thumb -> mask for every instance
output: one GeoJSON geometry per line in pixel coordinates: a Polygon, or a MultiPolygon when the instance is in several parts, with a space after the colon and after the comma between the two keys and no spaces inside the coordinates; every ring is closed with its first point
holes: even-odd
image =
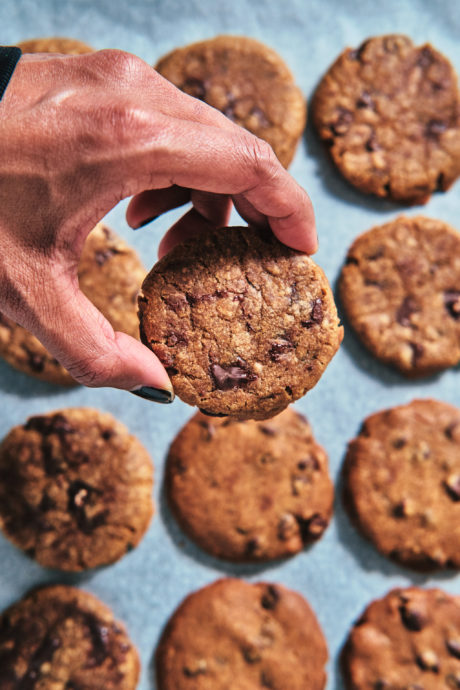
{"type": "Polygon", "coordinates": [[[173,402],[174,396],[172,386],[165,369],[159,360],[148,348],[132,337],[121,332],[115,332],[107,320],[86,297],[79,289],[70,289],[66,298],[53,299],[53,310],[48,312],[48,319],[42,315],[41,322],[33,329],[34,333],[51,353],[69,372],[80,383],[89,387],[99,387],[108,386],[132,391],[141,397],[163,403],[173,402]]]}

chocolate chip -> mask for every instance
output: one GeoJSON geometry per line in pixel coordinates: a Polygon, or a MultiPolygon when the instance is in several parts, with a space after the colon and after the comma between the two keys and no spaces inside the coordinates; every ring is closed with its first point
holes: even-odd
{"type": "Polygon", "coordinates": [[[367,91],[363,91],[360,96],[357,100],[355,105],[359,108],[374,108],[374,102],[369,92],[367,91]]]}
{"type": "Polygon", "coordinates": [[[410,327],[411,323],[410,319],[411,315],[418,311],[418,306],[414,298],[410,296],[406,296],[403,301],[399,307],[396,313],[396,319],[399,324],[405,327],[410,327]]]}
{"type": "Polygon", "coordinates": [[[365,147],[368,152],[372,152],[380,150],[380,145],[377,138],[376,134],[373,132],[368,139],[365,145],[365,147]]]}
{"type": "Polygon", "coordinates": [[[324,316],[323,307],[321,298],[318,298],[313,301],[312,305],[312,309],[309,321],[301,321],[301,325],[306,328],[310,328],[316,324],[318,325],[322,323],[324,316]]]}
{"type": "Polygon", "coordinates": [[[301,521],[300,525],[301,529],[302,540],[305,542],[309,541],[306,535],[316,538],[320,536],[324,531],[328,525],[328,521],[319,514],[316,514],[305,522],[302,518],[297,518],[298,522],[301,521]]]}
{"type": "Polygon", "coordinates": [[[395,439],[392,444],[394,448],[399,450],[400,449],[404,447],[407,443],[407,440],[408,439],[400,437],[402,438],[395,439]]]}
{"type": "Polygon", "coordinates": [[[431,65],[435,60],[435,58],[430,48],[425,46],[419,52],[416,62],[417,65],[423,69],[425,69],[431,65]]]}
{"type": "Polygon", "coordinates": [[[279,362],[294,349],[294,345],[291,341],[283,340],[282,341],[274,342],[271,346],[269,351],[269,355],[270,359],[274,362],[279,362]]]}
{"type": "Polygon", "coordinates": [[[417,343],[411,342],[409,344],[412,349],[412,366],[416,366],[417,362],[424,353],[424,348],[421,344],[417,343]]]}
{"type": "Polygon", "coordinates": [[[460,291],[454,290],[449,290],[444,293],[444,305],[451,317],[456,320],[460,320],[460,291]]]}
{"type": "Polygon", "coordinates": [[[96,251],[94,256],[95,260],[98,265],[102,265],[108,261],[112,257],[123,252],[114,247],[108,247],[105,249],[96,251]]]}
{"type": "Polygon", "coordinates": [[[437,139],[441,134],[447,130],[448,126],[444,121],[438,120],[432,119],[434,120],[430,120],[426,126],[425,133],[427,137],[433,139],[437,139]]]}
{"type": "Polygon", "coordinates": [[[297,464],[297,466],[299,470],[318,470],[320,466],[318,461],[315,457],[311,456],[307,458],[302,460],[300,460],[297,464]]]}
{"type": "Polygon", "coordinates": [[[359,265],[359,262],[357,258],[352,256],[349,256],[346,258],[345,265],[359,265]]]}
{"type": "Polygon", "coordinates": [[[57,434],[62,437],[67,434],[75,433],[75,429],[71,425],[64,415],[58,413],[52,416],[36,416],[29,419],[24,426],[25,430],[34,430],[46,435],[57,434]]]}
{"type": "Polygon", "coordinates": [[[108,511],[106,510],[96,514],[89,518],[86,513],[86,506],[92,505],[94,495],[102,495],[102,491],[91,486],[85,482],[80,480],[76,480],[71,482],[67,490],[68,500],[67,510],[74,515],[79,529],[85,534],[89,534],[95,529],[105,524],[108,511]]]}
{"type": "Polygon", "coordinates": [[[452,440],[450,441],[454,440],[454,432],[458,425],[457,421],[452,423],[450,424],[444,429],[444,435],[445,435],[447,439],[452,440]]]}
{"type": "Polygon", "coordinates": [[[254,646],[250,646],[243,648],[242,653],[243,651],[243,656],[246,662],[251,663],[255,663],[261,660],[261,650],[254,646]]]}
{"type": "Polygon", "coordinates": [[[188,345],[188,338],[184,333],[170,332],[166,337],[166,343],[169,347],[173,347],[177,345],[188,345]]]}
{"type": "Polygon", "coordinates": [[[185,81],[181,87],[183,91],[192,96],[200,100],[204,100],[206,95],[206,85],[205,81],[196,78],[190,77],[185,81]]]}
{"type": "Polygon", "coordinates": [[[404,602],[399,608],[401,619],[406,628],[411,631],[420,631],[427,625],[427,619],[423,612],[417,609],[409,602],[404,602]]]}
{"type": "Polygon", "coordinates": [[[336,115],[334,121],[331,123],[330,128],[334,135],[341,136],[348,131],[349,127],[353,120],[353,112],[341,106],[336,107],[336,115]]]}
{"type": "Polygon", "coordinates": [[[94,616],[94,615],[87,613],[89,614],[84,614],[83,619],[85,626],[88,628],[92,645],[91,656],[90,661],[86,664],[86,668],[101,666],[109,654],[109,628],[100,621],[94,616]]]}
{"type": "Polygon", "coordinates": [[[245,551],[247,555],[255,555],[260,549],[260,540],[256,537],[251,539],[246,543],[245,551]]]}
{"type": "Polygon", "coordinates": [[[449,639],[451,640],[446,640],[446,645],[447,649],[451,655],[458,659],[460,659],[460,639],[449,639]]]}
{"type": "Polygon", "coordinates": [[[239,359],[237,363],[227,366],[223,366],[219,364],[215,363],[210,366],[210,371],[217,388],[224,391],[231,390],[235,390],[251,382],[255,381],[258,377],[254,374],[250,372],[241,359],[239,359]]]}
{"type": "Polygon", "coordinates": [[[113,430],[111,429],[106,429],[102,432],[101,436],[103,440],[107,441],[111,439],[115,434],[113,430]]]}
{"type": "Polygon", "coordinates": [[[444,484],[446,490],[450,498],[455,502],[460,501],[460,475],[450,475],[444,484]]]}
{"type": "Polygon", "coordinates": [[[278,604],[281,597],[279,589],[275,586],[270,584],[271,585],[267,585],[266,589],[261,599],[261,604],[264,609],[269,610],[274,610],[278,604]]]}
{"type": "Polygon", "coordinates": [[[44,356],[28,351],[28,362],[31,369],[37,373],[43,372],[45,365],[45,360],[44,356]]]}

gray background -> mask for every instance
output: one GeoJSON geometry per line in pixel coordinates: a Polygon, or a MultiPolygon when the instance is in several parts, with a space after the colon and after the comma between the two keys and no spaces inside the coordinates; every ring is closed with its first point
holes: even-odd
{"type": "MultiPolygon", "coordinates": [[[[350,625],[370,599],[380,596],[393,586],[413,584],[438,585],[460,594],[460,576],[450,573],[428,578],[414,574],[387,561],[353,531],[337,500],[334,520],[321,541],[293,559],[260,567],[235,567],[211,558],[193,546],[180,532],[165,507],[161,491],[164,458],[172,438],[194,411],[179,401],[168,407],[156,406],[121,391],[76,389],[68,391],[33,380],[0,363],[0,436],[29,415],[67,406],[86,405],[109,411],[126,423],[151,452],[156,468],[155,496],[157,511],[149,531],[139,547],[114,566],[79,576],[67,576],[41,568],[0,537],[0,610],[37,584],[49,582],[75,583],[101,597],[126,624],[141,653],[143,668],[140,689],[154,689],[151,664],[158,637],[167,619],[186,594],[228,573],[252,580],[269,579],[299,590],[308,598],[317,613],[328,640],[331,655],[328,689],[342,689],[336,659],[350,625]]],[[[151,64],[172,48],[221,33],[245,34],[260,39],[276,49],[286,60],[308,100],[318,80],[344,46],[356,46],[368,36],[403,31],[420,43],[431,41],[460,69],[460,17],[455,0],[434,2],[419,0],[386,0],[383,4],[354,0],[237,0],[221,3],[210,0],[133,0],[118,3],[114,0],[41,0],[3,0],[0,7],[1,44],[10,44],[36,36],[63,35],[85,40],[97,48],[113,47],[133,52],[151,64]]],[[[316,388],[295,406],[310,418],[316,436],[329,452],[332,474],[337,477],[348,440],[356,433],[363,418],[375,410],[409,401],[415,397],[434,397],[460,405],[459,368],[422,382],[411,383],[376,363],[348,332],[343,345],[316,388]]],[[[321,246],[316,258],[334,286],[347,248],[358,233],[395,217],[399,212],[436,216],[459,227],[460,182],[445,194],[438,194],[423,208],[403,208],[366,197],[351,189],[333,170],[309,126],[289,171],[309,191],[315,207],[321,246]]],[[[108,223],[138,250],[148,268],[155,262],[158,240],[179,214],[172,211],[147,228],[133,233],[124,221],[126,201],[109,213],[108,223]]]]}

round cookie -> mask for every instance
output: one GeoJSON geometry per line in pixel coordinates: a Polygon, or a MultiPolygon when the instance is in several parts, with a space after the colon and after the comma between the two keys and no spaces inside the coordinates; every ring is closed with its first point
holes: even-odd
{"type": "Polygon", "coordinates": [[[166,485],[171,509],[186,533],[203,548],[214,556],[242,562],[261,561],[292,555],[322,535],[332,515],[333,487],[328,471],[327,455],[322,447],[315,442],[307,419],[289,408],[268,422],[211,419],[198,412],[182,429],[171,445],[166,468],[166,485]]]}
{"type": "Polygon", "coordinates": [[[334,163],[347,180],[361,191],[405,203],[426,203],[433,191],[446,191],[460,174],[460,96],[456,74],[450,62],[430,45],[416,46],[408,37],[401,35],[387,35],[368,39],[357,49],[346,49],[337,59],[320,82],[312,103],[312,118],[318,134],[328,147],[334,163]]]}
{"type": "Polygon", "coordinates": [[[343,336],[330,286],[323,272],[309,257],[283,245],[269,231],[252,228],[227,228],[202,233],[196,238],[176,247],[156,264],[145,279],[139,301],[141,340],[152,349],[166,367],[178,396],[190,405],[196,405],[208,414],[246,419],[264,419],[275,415],[314,386],[338,348],[343,336]]]}
{"type": "Polygon", "coordinates": [[[460,409],[435,400],[413,400],[410,404],[375,413],[366,419],[358,436],[349,445],[344,467],[344,494],[346,507],[353,521],[361,532],[374,543],[379,551],[405,565],[422,570],[446,567],[460,568],[460,409]]]}
{"type": "Polygon", "coordinates": [[[32,417],[22,426],[14,427],[0,444],[0,526],[11,541],[45,567],[69,571],[78,571],[111,563],[117,560],[138,543],[148,527],[153,511],[152,501],[153,467],[148,453],[138,440],[119,422],[109,414],[88,408],[69,408],[45,415],[32,417]]]}
{"type": "Polygon", "coordinates": [[[25,40],[16,45],[25,53],[56,53],[72,55],[77,55],[87,53],[94,52],[94,49],[84,42],[74,39],[62,37],[49,37],[45,38],[40,38],[25,40]]]}
{"type": "MultiPolygon", "coordinates": [[[[79,284],[82,291],[110,322],[115,330],[124,332],[139,339],[139,324],[137,314],[137,298],[145,271],[136,252],[104,224],[99,223],[87,237],[82,254],[78,270],[79,284]]],[[[76,385],[76,382],[70,375],[48,351],[34,335],[4,315],[0,313],[0,356],[16,369],[42,380],[61,385],[76,385]]]]}
{"type": "Polygon", "coordinates": [[[408,377],[425,376],[457,364],[460,360],[460,233],[442,221],[419,216],[409,218],[402,216],[386,224],[372,229],[358,237],[349,250],[339,283],[341,301],[350,323],[362,341],[378,359],[397,368],[408,377]]]}
{"type": "Polygon", "coordinates": [[[414,587],[403,589],[394,589],[381,599],[373,602],[369,605],[352,629],[342,655],[342,662],[346,690],[450,690],[460,687],[460,597],[450,595],[438,589],[423,589],[414,587]]]}
{"type": "Polygon", "coordinates": [[[301,595],[280,585],[261,583],[250,584],[237,579],[227,578],[218,581],[188,596],[172,616],[161,638],[156,655],[158,690],[226,690],[231,687],[247,690],[258,690],[262,688],[298,690],[323,690],[326,682],[325,664],[328,656],[326,643],[314,613],[301,595]]]}
{"type": "Polygon", "coordinates": [[[122,624],[115,620],[110,609],[95,597],[86,592],[73,587],[59,585],[42,588],[34,591],[0,615],[0,660],[1,676],[0,683],[2,690],[101,690],[132,690],[136,688],[140,670],[139,657],[122,624]]]}
{"type": "Polygon", "coordinates": [[[269,143],[282,164],[287,167],[292,159],[306,123],[306,105],[305,100],[290,71],[282,59],[273,49],[251,38],[224,35],[175,50],[160,59],[155,68],[163,76],[183,91],[213,106],[235,122],[269,143]]]}

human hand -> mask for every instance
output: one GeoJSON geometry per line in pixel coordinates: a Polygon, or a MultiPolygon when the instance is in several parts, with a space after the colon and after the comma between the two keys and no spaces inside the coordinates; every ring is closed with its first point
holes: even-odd
{"type": "Polygon", "coordinates": [[[143,386],[164,391],[164,402],[172,388],[163,366],[149,349],[126,334],[116,332],[78,288],[77,269],[84,241],[95,224],[122,199],[133,195],[126,217],[131,227],[138,227],[156,215],[191,200],[194,207],[163,237],[159,254],[210,225],[216,228],[227,224],[232,201],[245,220],[254,224],[268,223],[280,240],[297,249],[311,253],[317,249],[313,210],[307,195],[277,161],[270,147],[217,111],[178,90],[138,57],[118,51],[110,50],[79,56],[64,56],[48,54],[22,55],[0,106],[0,310],[36,335],[77,381],[88,386],[111,386],[131,390],[143,386]]]}

